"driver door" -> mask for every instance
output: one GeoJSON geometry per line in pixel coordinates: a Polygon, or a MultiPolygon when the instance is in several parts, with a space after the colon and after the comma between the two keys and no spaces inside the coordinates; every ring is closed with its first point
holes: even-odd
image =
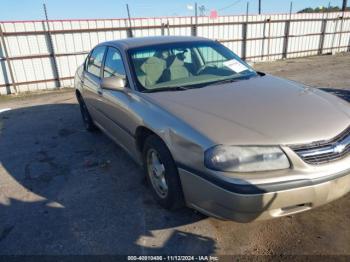
{"type": "MultiPolygon", "coordinates": [[[[134,138],[131,131],[135,128],[135,117],[130,109],[130,105],[134,100],[130,94],[131,90],[126,86],[124,90],[119,90],[101,89],[102,93],[101,97],[102,101],[101,106],[101,111],[103,115],[101,124],[107,134],[127,151],[129,151],[133,156],[134,152],[130,152],[134,147],[134,138]]],[[[126,79],[126,74],[123,60],[119,50],[113,47],[108,47],[103,66],[101,75],[101,79],[112,77],[121,77],[126,79]]]]}

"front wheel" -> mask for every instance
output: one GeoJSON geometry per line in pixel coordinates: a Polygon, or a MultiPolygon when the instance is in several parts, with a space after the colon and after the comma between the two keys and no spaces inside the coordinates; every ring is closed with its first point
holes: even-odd
{"type": "Polygon", "coordinates": [[[143,160],[145,172],[154,197],[159,204],[165,208],[170,209],[176,209],[184,206],[184,201],[182,189],[176,165],[172,157],[170,152],[164,142],[156,136],[154,135],[147,138],[143,150],[143,160]]]}

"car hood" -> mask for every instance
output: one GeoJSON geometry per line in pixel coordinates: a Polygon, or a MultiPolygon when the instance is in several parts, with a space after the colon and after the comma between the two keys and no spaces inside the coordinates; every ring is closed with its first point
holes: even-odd
{"type": "Polygon", "coordinates": [[[301,84],[268,75],[261,77],[255,77],[230,83],[214,85],[201,88],[178,91],[150,93],[145,95],[159,106],[194,128],[212,141],[219,144],[239,144],[254,145],[291,144],[306,143],[330,139],[346,129],[350,122],[350,107],[347,102],[317,89],[307,87],[301,84]]]}

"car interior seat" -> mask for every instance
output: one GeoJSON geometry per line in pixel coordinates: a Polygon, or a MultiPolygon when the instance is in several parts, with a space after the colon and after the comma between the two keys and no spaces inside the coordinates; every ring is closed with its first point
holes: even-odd
{"type": "Polygon", "coordinates": [[[145,74],[141,69],[142,64],[144,63],[146,59],[140,58],[136,59],[133,60],[133,61],[136,75],[139,82],[144,86],[145,86],[145,74]]]}
{"type": "Polygon", "coordinates": [[[146,60],[141,66],[140,68],[144,75],[139,77],[139,75],[138,75],[140,83],[141,81],[145,82],[141,84],[143,84],[147,87],[154,85],[158,82],[166,68],[166,61],[163,59],[156,56],[152,56],[147,59],[146,60]]]}
{"type": "Polygon", "coordinates": [[[185,65],[184,58],[185,60],[185,56],[181,53],[180,53],[173,57],[173,59],[168,67],[168,74],[169,80],[174,80],[188,77],[192,74],[190,72],[185,65]]]}

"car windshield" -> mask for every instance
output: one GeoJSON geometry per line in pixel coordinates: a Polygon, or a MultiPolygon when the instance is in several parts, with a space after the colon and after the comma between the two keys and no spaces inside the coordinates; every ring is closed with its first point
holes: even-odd
{"type": "Polygon", "coordinates": [[[230,50],[217,42],[207,41],[197,41],[195,42],[188,42],[165,44],[133,49],[128,51],[134,73],[136,77],[138,86],[141,91],[152,91],[173,90],[201,87],[218,82],[250,78],[257,75],[253,68],[243,61],[235,54],[230,50]]]}

